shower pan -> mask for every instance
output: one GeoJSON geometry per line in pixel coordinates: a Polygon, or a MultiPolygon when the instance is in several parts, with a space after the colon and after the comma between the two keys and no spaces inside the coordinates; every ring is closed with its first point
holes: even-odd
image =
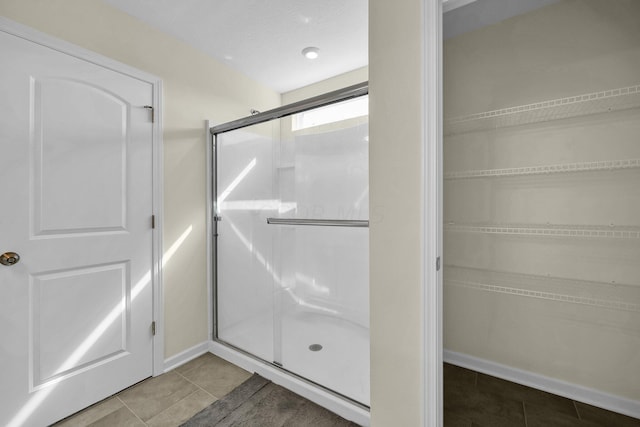
{"type": "Polygon", "coordinates": [[[364,83],[211,128],[213,266],[213,340],[227,354],[235,354],[283,377],[290,377],[365,412],[369,404],[368,151],[368,85],[364,83]]]}

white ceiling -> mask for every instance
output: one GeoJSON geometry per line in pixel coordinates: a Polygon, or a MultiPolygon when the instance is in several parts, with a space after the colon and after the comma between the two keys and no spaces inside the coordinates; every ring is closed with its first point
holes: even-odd
{"type": "MultiPolygon", "coordinates": [[[[197,48],[255,80],[281,93],[313,83],[368,65],[368,0],[102,0],[107,3],[197,48]],[[309,45],[320,49],[320,57],[314,60],[306,59],[300,52],[309,45]]],[[[554,3],[559,0],[442,0],[445,14],[443,20],[445,39],[554,3]]]]}
{"type": "Polygon", "coordinates": [[[199,49],[280,93],[289,91],[349,71],[368,65],[368,0],[120,0],[103,0],[107,3],[199,49]],[[301,54],[302,48],[313,46],[320,48],[320,57],[314,60],[307,59],[301,54]]]}

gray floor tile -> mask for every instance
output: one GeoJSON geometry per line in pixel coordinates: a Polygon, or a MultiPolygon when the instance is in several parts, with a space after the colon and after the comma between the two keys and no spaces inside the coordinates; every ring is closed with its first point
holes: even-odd
{"type": "Polygon", "coordinates": [[[160,376],[149,379],[118,394],[118,397],[139,417],[145,422],[155,416],[167,408],[173,405],[195,391],[197,387],[175,372],[169,372],[160,376]]]}
{"type": "Polygon", "coordinates": [[[474,389],[465,389],[458,387],[451,387],[445,392],[444,399],[444,410],[483,426],[498,427],[510,427],[525,426],[523,404],[519,401],[510,399],[489,393],[484,393],[474,389]]]}
{"type": "Polygon", "coordinates": [[[325,427],[357,427],[357,424],[351,422],[307,400],[283,425],[283,427],[298,427],[302,426],[325,427]]]}
{"type": "Polygon", "coordinates": [[[357,424],[351,422],[280,386],[274,384],[255,374],[226,396],[211,405],[186,422],[183,427],[235,426],[252,427],[301,427],[305,426],[320,427],[357,427],[357,424]]]}
{"type": "Polygon", "coordinates": [[[605,426],[626,427],[640,427],[640,419],[630,417],[603,409],[582,403],[576,401],[576,405],[580,418],[581,419],[605,426]]]}
{"type": "Polygon", "coordinates": [[[199,389],[147,421],[147,425],[151,427],[176,427],[188,420],[203,409],[212,404],[216,399],[204,390],[199,389]]]}
{"type": "Polygon", "coordinates": [[[525,402],[525,411],[527,422],[527,427],[598,427],[601,425],[586,421],[579,420],[577,416],[572,416],[553,410],[553,409],[540,406],[533,407],[525,402]]]}
{"type": "Polygon", "coordinates": [[[577,418],[577,413],[572,400],[529,387],[484,374],[478,374],[478,390],[484,392],[493,393],[508,398],[525,402],[530,407],[536,406],[542,408],[551,409],[559,413],[562,413],[577,418]]]}
{"type": "Polygon", "coordinates": [[[184,424],[185,427],[201,427],[215,425],[239,407],[250,399],[260,390],[269,384],[269,381],[255,374],[222,398],[198,413],[184,424]]]}
{"type": "Polygon", "coordinates": [[[95,404],[55,424],[54,427],[85,427],[98,420],[118,410],[124,406],[122,402],[116,397],[111,397],[95,404]]]}
{"type": "Polygon", "coordinates": [[[219,398],[225,395],[250,377],[252,374],[226,361],[215,356],[211,355],[201,359],[199,358],[191,362],[191,365],[179,371],[181,375],[213,395],[215,397],[219,398]]]}
{"type": "Polygon", "coordinates": [[[443,376],[445,385],[458,385],[470,387],[475,387],[477,374],[476,372],[468,369],[445,363],[443,366],[443,376]]]}
{"type": "Polygon", "coordinates": [[[198,369],[210,363],[215,360],[220,360],[220,358],[210,353],[205,353],[196,358],[176,368],[175,371],[179,373],[183,374],[194,369],[198,369]]]}
{"type": "Polygon", "coordinates": [[[128,408],[123,407],[118,410],[109,414],[106,416],[93,423],[89,424],[90,427],[112,427],[116,426],[121,427],[144,427],[145,425],[142,421],[135,416],[128,408]]]}
{"type": "Polygon", "coordinates": [[[250,399],[224,419],[220,421],[216,426],[221,427],[241,426],[245,427],[281,427],[305,404],[305,400],[301,397],[287,390],[273,384],[269,384],[260,390],[250,399]]]}
{"type": "Polygon", "coordinates": [[[471,427],[472,423],[471,421],[466,419],[459,415],[451,411],[445,410],[443,415],[444,427],[471,427]]]}

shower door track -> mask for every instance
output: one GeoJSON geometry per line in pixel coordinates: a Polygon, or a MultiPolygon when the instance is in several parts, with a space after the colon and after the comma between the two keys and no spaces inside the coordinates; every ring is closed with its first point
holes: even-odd
{"type": "Polygon", "coordinates": [[[318,383],[311,380],[285,368],[276,362],[270,362],[236,346],[223,340],[216,338],[215,342],[243,355],[259,363],[282,372],[312,386],[317,387],[328,393],[357,407],[366,411],[370,411],[370,406],[364,404],[360,402],[318,383]]]}
{"type": "Polygon", "coordinates": [[[368,82],[364,82],[304,100],[259,113],[243,118],[211,127],[210,132],[214,137],[218,134],[231,131],[276,119],[310,110],[316,108],[325,106],[366,95],[368,94],[368,82]]]}
{"type": "MultiPolygon", "coordinates": [[[[370,407],[323,385],[310,380],[283,367],[277,363],[263,359],[219,338],[217,317],[218,271],[217,259],[218,247],[217,241],[218,235],[218,223],[224,219],[219,215],[217,180],[218,161],[217,150],[217,136],[223,133],[266,122],[313,109],[368,95],[368,81],[287,105],[222,124],[209,127],[211,150],[210,160],[211,164],[211,184],[210,219],[212,239],[211,243],[212,255],[211,263],[212,301],[212,341],[270,368],[288,375],[293,378],[313,386],[348,403],[361,410],[369,411],[370,407]]],[[[287,218],[268,218],[267,223],[275,225],[338,226],[343,227],[369,227],[369,220],[331,220],[287,218]]]]}

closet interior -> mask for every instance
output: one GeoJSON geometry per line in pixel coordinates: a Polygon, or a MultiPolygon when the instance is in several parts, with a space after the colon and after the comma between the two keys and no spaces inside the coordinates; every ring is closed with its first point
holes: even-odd
{"type": "Polygon", "coordinates": [[[445,360],[472,363],[488,362],[636,402],[640,400],[640,130],[640,1],[560,1],[444,41],[444,338],[445,360]]]}

